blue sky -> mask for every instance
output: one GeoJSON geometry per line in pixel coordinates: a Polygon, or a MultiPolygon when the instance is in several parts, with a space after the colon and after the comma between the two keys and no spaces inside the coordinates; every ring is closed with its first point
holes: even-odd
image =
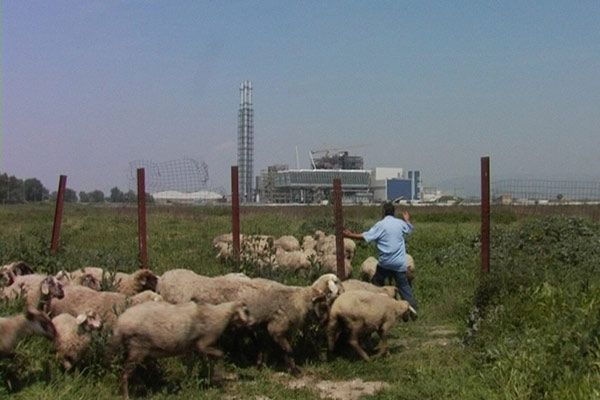
{"type": "Polygon", "coordinates": [[[493,177],[600,178],[600,2],[476,2],[330,1],[326,2],[246,1],[2,1],[2,170],[22,178],[37,177],[52,190],[57,185],[59,173],[69,175],[68,186],[78,190],[128,188],[128,161],[143,159],[161,162],[188,156],[207,162],[212,185],[229,188],[229,168],[236,163],[239,85],[244,79],[253,81],[255,118],[255,174],[272,163],[296,164],[296,146],[299,152],[301,167],[309,167],[309,149],[348,147],[352,153],[364,156],[366,167],[385,166],[421,169],[425,185],[479,173],[479,156],[490,154],[493,177]]]}

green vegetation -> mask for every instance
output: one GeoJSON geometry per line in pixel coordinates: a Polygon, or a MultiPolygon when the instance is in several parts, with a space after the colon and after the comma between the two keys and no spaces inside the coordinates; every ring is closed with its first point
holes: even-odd
{"type": "MultiPolygon", "coordinates": [[[[491,274],[482,277],[479,273],[479,228],[476,209],[454,208],[431,211],[410,209],[417,229],[408,240],[409,251],[416,259],[417,269],[414,291],[421,308],[418,321],[399,324],[390,337],[391,355],[367,363],[360,361],[349,349],[327,360],[321,333],[315,326],[295,339],[296,357],[305,376],[320,380],[350,380],[381,381],[390,385],[372,397],[379,399],[585,399],[600,398],[600,225],[583,218],[549,216],[523,219],[508,209],[499,210],[493,221],[491,274]]],[[[0,262],[22,259],[48,273],[90,265],[128,271],[137,269],[136,208],[67,204],[59,253],[53,256],[48,252],[53,212],[52,204],[1,207],[0,262]]],[[[237,376],[234,381],[208,382],[208,365],[199,357],[163,359],[139,369],[130,383],[134,396],[155,399],[202,399],[229,398],[319,399],[315,385],[290,387],[293,377],[279,373],[282,367],[276,352],[272,353],[265,369],[258,370],[233,353],[217,364],[218,369],[237,376]]],[[[106,360],[101,356],[106,338],[99,335],[85,365],[67,374],[61,370],[46,339],[34,338],[22,341],[13,360],[0,360],[0,395],[18,399],[118,398],[119,363],[106,360]]],[[[165,207],[149,207],[149,256],[152,269],[158,273],[181,266],[209,276],[234,270],[234,265],[219,265],[211,248],[212,237],[230,230],[229,208],[165,207]]],[[[277,235],[295,234],[298,238],[317,229],[332,232],[333,211],[330,207],[243,208],[241,232],[277,235]]],[[[379,218],[378,207],[347,207],[344,214],[347,225],[356,230],[365,229],[379,218]]],[[[353,264],[356,272],[365,258],[376,253],[375,247],[359,243],[353,264]]],[[[307,284],[312,278],[279,273],[269,277],[291,284],[307,284]]],[[[4,303],[0,305],[0,316],[10,315],[23,305],[4,303]]],[[[247,274],[259,273],[245,265],[247,274]]]]}

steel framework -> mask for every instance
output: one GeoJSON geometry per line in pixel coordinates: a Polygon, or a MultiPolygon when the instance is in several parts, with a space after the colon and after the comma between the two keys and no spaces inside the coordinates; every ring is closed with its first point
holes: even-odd
{"type": "Polygon", "coordinates": [[[252,93],[252,85],[250,81],[244,81],[240,86],[240,106],[238,118],[238,158],[239,176],[240,198],[242,202],[253,202],[254,198],[253,187],[253,120],[252,93]]]}

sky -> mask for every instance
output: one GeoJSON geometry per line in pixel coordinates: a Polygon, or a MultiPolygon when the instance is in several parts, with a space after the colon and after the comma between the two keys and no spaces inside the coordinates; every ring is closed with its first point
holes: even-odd
{"type": "Polygon", "coordinates": [[[339,148],[364,157],[366,169],[379,166],[421,170],[424,186],[479,174],[481,156],[490,155],[492,177],[522,177],[600,180],[600,1],[487,2],[465,1],[110,1],[39,1],[1,0],[1,171],[22,178],[38,177],[51,191],[57,186],[60,173],[68,176],[68,186],[78,191],[99,189],[108,192],[113,186],[129,189],[130,160],[164,162],[190,156],[209,165],[210,186],[230,189],[230,166],[237,164],[237,118],[240,82],[252,80],[254,111],[254,174],[272,164],[286,163],[296,168],[296,148],[300,168],[309,168],[309,150],[339,148]]]}

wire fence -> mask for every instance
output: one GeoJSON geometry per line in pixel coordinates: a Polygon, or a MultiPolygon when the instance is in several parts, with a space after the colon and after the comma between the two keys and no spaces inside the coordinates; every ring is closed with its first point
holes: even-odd
{"type": "Polygon", "coordinates": [[[207,163],[190,158],[184,158],[159,163],[149,160],[136,160],[129,163],[130,170],[129,177],[129,182],[130,188],[136,187],[137,183],[137,169],[141,168],[145,168],[146,184],[147,191],[153,193],[172,190],[185,193],[189,193],[207,189],[207,184],[209,179],[207,163]]]}
{"type": "Polygon", "coordinates": [[[588,181],[556,180],[522,179],[506,179],[492,182],[492,196],[504,204],[532,204],[555,203],[596,203],[600,202],[600,182],[588,181]]]}

